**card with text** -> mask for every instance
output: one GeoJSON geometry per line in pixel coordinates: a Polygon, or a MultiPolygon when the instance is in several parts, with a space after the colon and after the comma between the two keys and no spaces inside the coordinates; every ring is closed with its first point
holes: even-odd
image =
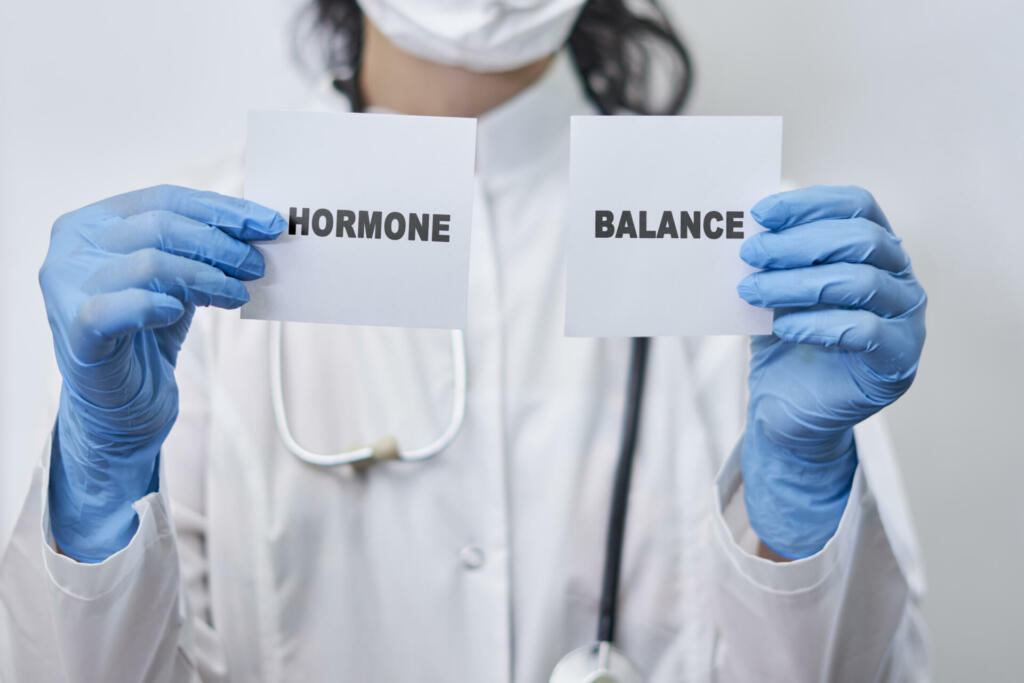
{"type": "Polygon", "coordinates": [[[733,334],[765,334],[771,331],[772,311],[751,306],[738,297],[735,285],[753,270],[738,256],[743,240],[761,230],[748,211],[758,200],[780,189],[782,122],[781,117],[625,116],[574,116],[571,123],[571,178],[567,267],[566,334],[572,336],[647,336],[733,334]]]}
{"type": "Polygon", "coordinates": [[[465,328],[466,321],[476,128],[475,119],[355,113],[256,111],[249,113],[245,167],[245,198],[278,210],[290,226],[276,241],[258,245],[266,257],[266,276],[247,285],[252,299],[242,309],[242,318],[429,328],[465,328]]]}

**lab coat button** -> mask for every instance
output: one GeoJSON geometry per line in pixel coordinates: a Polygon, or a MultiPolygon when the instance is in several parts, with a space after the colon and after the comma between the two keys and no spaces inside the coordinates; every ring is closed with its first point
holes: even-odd
{"type": "Polygon", "coordinates": [[[485,560],[484,552],[479,546],[465,546],[460,552],[459,557],[462,564],[466,569],[477,569],[481,567],[485,560]]]}

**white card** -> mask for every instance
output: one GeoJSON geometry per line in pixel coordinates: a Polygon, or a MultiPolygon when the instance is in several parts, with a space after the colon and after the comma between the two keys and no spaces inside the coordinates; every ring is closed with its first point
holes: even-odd
{"type": "Polygon", "coordinates": [[[574,116],[571,123],[571,185],[567,266],[566,335],[576,336],[638,336],[740,334],[765,334],[771,331],[772,311],[751,306],[738,297],[735,285],[753,270],[738,256],[743,240],[762,230],[748,211],[758,200],[780,189],[782,119],[778,117],[702,117],[574,116]]]}
{"type": "Polygon", "coordinates": [[[242,308],[242,318],[429,328],[465,328],[472,215],[476,119],[347,113],[255,111],[249,113],[246,150],[245,197],[279,211],[290,226],[276,241],[259,245],[266,258],[266,276],[248,285],[252,300],[242,308]]]}

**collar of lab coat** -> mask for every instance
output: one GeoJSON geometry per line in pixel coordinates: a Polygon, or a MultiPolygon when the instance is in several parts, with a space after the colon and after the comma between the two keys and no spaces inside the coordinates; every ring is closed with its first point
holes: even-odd
{"type": "MultiPolygon", "coordinates": [[[[487,190],[494,191],[506,183],[535,170],[539,164],[556,154],[566,155],[571,115],[598,113],[587,97],[568,51],[563,48],[538,80],[508,100],[478,117],[477,146],[477,174],[487,190]]],[[[349,101],[333,87],[331,78],[325,78],[309,108],[324,111],[349,111],[349,101]]],[[[371,107],[367,111],[374,113],[395,113],[383,107],[371,107]]]]}
{"type": "Polygon", "coordinates": [[[492,190],[512,179],[537,168],[538,164],[553,154],[566,154],[571,115],[592,114],[596,111],[587,98],[579,77],[566,50],[562,50],[555,57],[543,75],[533,84],[505,102],[478,117],[477,166],[478,176],[487,188],[492,190]]]}

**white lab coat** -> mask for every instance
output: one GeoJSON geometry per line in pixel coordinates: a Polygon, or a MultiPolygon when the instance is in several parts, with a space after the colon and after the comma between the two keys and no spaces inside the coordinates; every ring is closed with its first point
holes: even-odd
{"type": "MultiPolygon", "coordinates": [[[[284,448],[274,422],[268,378],[269,323],[239,320],[237,312],[202,311],[179,361],[181,414],[161,454],[161,489],[136,502],[141,524],[129,546],[98,565],[79,564],[54,552],[46,507],[49,445],[36,471],[20,519],[0,562],[2,680],[8,681],[449,681],[539,683],[564,653],[595,638],[605,531],[621,426],[630,345],[628,340],[563,337],[564,247],[569,115],[592,112],[567,57],[561,54],[540,82],[480,119],[467,343],[469,384],[466,423],[450,449],[423,463],[320,469],[302,464],[284,448]]],[[[758,558],[744,510],[736,445],[743,429],[748,348],[743,337],[653,340],[630,503],[621,585],[617,642],[650,681],[919,681],[927,676],[918,602],[924,588],[919,559],[890,448],[880,424],[870,421],[856,431],[861,462],[839,531],[816,556],[783,565],[758,558]]],[[[285,324],[284,393],[295,436],[310,449],[335,452],[392,433],[410,447],[434,438],[447,424],[451,392],[449,335],[443,331],[285,324]]]]}

